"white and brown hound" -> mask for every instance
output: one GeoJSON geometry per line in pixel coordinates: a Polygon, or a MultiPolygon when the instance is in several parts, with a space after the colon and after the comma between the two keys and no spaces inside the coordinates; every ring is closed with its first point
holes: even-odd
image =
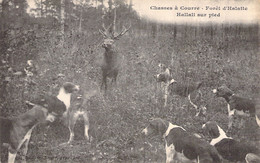
{"type": "MultiPolygon", "coordinates": [[[[67,82],[63,84],[63,85],[60,89],[58,94],[55,98],[55,96],[47,95],[42,95],[30,103],[32,103],[37,104],[47,108],[59,107],[60,108],[64,107],[66,111],[63,114],[63,115],[62,119],[64,123],[68,128],[70,132],[70,137],[68,142],[66,143],[70,143],[73,141],[74,137],[74,130],[73,130],[75,123],[75,119],[77,120],[79,113],[79,112],[74,112],[72,108],[76,107],[77,109],[79,104],[78,104],[71,106],[71,98],[72,94],[79,91],[79,86],[69,82],[67,82]]],[[[80,112],[83,116],[85,121],[85,137],[88,139],[89,139],[88,134],[87,135],[86,133],[88,133],[89,125],[88,120],[87,113],[80,112]]],[[[76,102],[77,104],[77,99],[76,102]]]]}
{"type": "Polygon", "coordinates": [[[183,97],[187,97],[191,105],[196,109],[198,109],[198,106],[194,104],[191,100],[191,93],[196,92],[194,91],[198,91],[199,95],[200,94],[202,93],[199,91],[200,86],[201,88],[202,82],[198,82],[190,83],[186,84],[178,82],[174,81],[176,82],[172,82],[169,87],[170,94],[178,95],[179,96],[183,97]]]}
{"type": "Polygon", "coordinates": [[[257,157],[259,162],[260,162],[260,158],[258,155],[260,154],[260,150],[256,147],[250,144],[244,142],[240,142],[235,140],[232,138],[227,136],[223,129],[218,126],[216,122],[212,121],[209,121],[202,126],[203,130],[210,136],[212,140],[211,140],[210,144],[214,146],[218,151],[221,156],[225,159],[229,161],[235,162],[242,161],[240,162],[246,161],[247,163],[251,163],[253,159],[257,159],[257,157]]]}
{"type": "Polygon", "coordinates": [[[70,137],[68,142],[67,142],[68,144],[72,142],[74,139],[74,127],[79,117],[82,117],[84,121],[84,135],[86,140],[90,140],[89,133],[89,119],[87,107],[86,102],[92,97],[97,94],[97,91],[95,90],[91,90],[93,91],[83,92],[85,91],[80,91],[72,97],[71,104],[69,111],[65,120],[68,127],[70,131],[70,137]]]}
{"type": "Polygon", "coordinates": [[[168,95],[169,95],[168,88],[171,83],[175,82],[175,81],[170,74],[170,69],[166,67],[161,64],[159,64],[159,67],[164,70],[163,72],[156,75],[156,78],[157,84],[158,82],[164,91],[164,107],[168,106],[167,105],[167,103],[168,95]]]}
{"type": "Polygon", "coordinates": [[[206,113],[206,107],[204,106],[198,106],[191,101],[191,93],[198,91],[199,95],[201,95],[201,93],[199,90],[202,84],[202,82],[198,82],[186,84],[180,83],[173,79],[171,75],[170,76],[170,72],[169,68],[165,68],[165,72],[161,73],[156,76],[157,82],[164,83],[165,83],[164,90],[164,98],[165,100],[164,107],[168,105],[167,104],[168,95],[177,95],[183,97],[187,97],[190,103],[197,111],[196,116],[203,115],[207,114],[206,113]]]}
{"type": "Polygon", "coordinates": [[[147,136],[151,136],[158,135],[158,134],[164,137],[165,141],[166,157],[166,163],[169,163],[174,161],[175,160],[182,162],[213,163],[217,163],[222,161],[221,157],[218,153],[216,149],[207,142],[189,133],[183,128],[179,126],[173,124],[167,121],[158,118],[155,119],[150,121],[149,125],[141,132],[147,136]]]}
{"type": "Polygon", "coordinates": [[[219,88],[213,90],[213,92],[217,97],[221,97],[225,99],[228,105],[227,107],[228,111],[229,122],[228,125],[228,129],[231,129],[233,123],[234,115],[243,116],[255,116],[258,126],[260,126],[260,105],[256,102],[250,99],[243,97],[238,96],[226,86],[224,85],[220,87],[217,87],[219,88]]]}
{"type": "MultiPolygon", "coordinates": [[[[0,134],[1,146],[5,143],[9,145],[9,147],[8,152],[9,150],[8,159],[8,163],[14,163],[16,156],[17,153],[23,144],[25,144],[24,146],[22,159],[25,161],[26,160],[26,156],[28,149],[28,143],[29,143],[32,132],[32,131],[38,124],[43,123],[47,121],[53,122],[56,118],[56,116],[62,116],[62,114],[58,114],[55,112],[56,108],[52,108],[52,111],[48,110],[47,109],[43,107],[38,105],[34,105],[32,109],[31,109],[25,113],[17,117],[11,118],[6,118],[0,117],[0,130],[1,130],[0,134]]],[[[56,112],[58,112],[63,113],[60,110],[56,112]]],[[[65,111],[64,109],[63,112],[65,111]]]]}

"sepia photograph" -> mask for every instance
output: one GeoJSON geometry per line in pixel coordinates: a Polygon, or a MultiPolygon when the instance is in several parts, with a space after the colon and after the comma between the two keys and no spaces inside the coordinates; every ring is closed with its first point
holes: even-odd
{"type": "Polygon", "coordinates": [[[0,163],[149,163],[260,163],[260,0],[83,0],[0,0],[0,163]]]}

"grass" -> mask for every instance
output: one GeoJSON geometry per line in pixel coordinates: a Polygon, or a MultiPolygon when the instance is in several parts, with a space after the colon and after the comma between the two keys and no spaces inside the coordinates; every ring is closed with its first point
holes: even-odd
{"type": "MultiPolygon", "coordinates": [[[[90,121],[90,134],[93,140],[89,142],[84,140],[83,123],[80,119],[75,128],[75,142],[70,146],[60,147],[59,144],[68,141],[69,135],[68,129],[61,124],[55,122],[47,131],[45,126],[39,126],[33,133],[27,157],[29,162],[43,162],[48,159],[54,162],[165,162],[164,141],[158,137],[147,139],[141,136],[140,132],[151,118],[161,117],[175,124],[183,126],[188,131],[202,135],[201,126],[206,120],[216,120],[225,131],[228,123],[226,104],[223,99],[214,97],[211,90],[217,86],[225,84],[240,95],[252,98],[259,96],[259,67],[258,34],[252,35],[251,27],[241,26],[240,35],[232,30],[233,26],[224,28],[217,27],[212,34],[207,31],[208,27],[200,27],[195,35],[193,27],[178,27],[176,39],[168,31],[162,31],[154,38],[148,35],[127,35],[115,44],[121,56],[121,68],[118,79],[117,86],[111,86],[106,97],[102,92],[91,98],[86,107],[89,113],[90,121]],[[164,108],[161,89],[157,85],[153,76],[160,71],[158,66],[160,62],[170,66],[174,78],[178,81],[205,81],[201,89],[203,96],[203,103],[208,105],[207,117],[194,117],[195,111],[186,99],[178,97],[170,97],[168,106],[164,108]],[[42,135],[46,131],[47,137],[42,135]]],[[[9,85],[10,94],[8,94],[7,101],[11,101],[4,110],[6,115],[16,115],[27,110],[23,101],[32,98],[34,93],[38,93],[43,91],[57,94],[58,87],[54,87],[68,80],[78,84],[85,90],[99,89],[101,78],[100,67],[103,51],[102,47],[95,47],[92,53],[86,50],[88,46],[101,41],[101,37],[93,35],[91,40],[83,36],[77,39],[67,39],[63,48],[54,45],[55,37],[50,36],[49,43],[39,41],[37,45],[40,52],[34,57],[40,67],[39,74],[34,79],[38,84],[32,87],[25,93],[23,87],[24,81],[17,77],[9,85]],[[60,73],[65,74],[64,78],[56,77],[60,73]],[[25,109],[14,110],[18,106],[25,109]],[[13,102],[13,98],[18,100],[13,102]]],[[[245,128],[233,130],[231,136],[239,140],[258,143],[260,131],[253,118],[247,120],[245,128]]]]}

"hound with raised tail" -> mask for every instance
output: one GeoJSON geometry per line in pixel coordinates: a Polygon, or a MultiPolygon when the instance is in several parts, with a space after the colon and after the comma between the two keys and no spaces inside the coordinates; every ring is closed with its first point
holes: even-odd
{"type": "Polygon", "coordinates": [[[256,162],[260,162],[260,150],[256,147],[250,144],[244,142],[240,142],[235,140],[232,138],[227,136],[223,129],[218,126],[216,122],[212,121],[208,121],[210,122],[205,123],[202,127],[205,132],[209,134],[209,135],[212,139],[210,143],[211,145],[215,146],[220,155],[225,159],[229,161],[236,162],[241,161],[241,162],[245,161],[248,163],[253,163],[254,160],[259,160],[256,162]]]}
{"type": "Polygon", "coordinates": [[[177,95],[181,97],[187,97],[190,103],[196,110],[196,116],[203,115],[207,114],[206,113],[207,108],[204,106],[198,106],[193,102],[191,100],[191,94],[196,91],[198,92],[201,97],[200,87],[202,86],[202,82],[195,82],[187,84],[181,83],[174,80],[170,74],[170,70],[167,68],[166,67],[165,72],[161,73],[156,76],[157,82],[165,83],[164,90],[165,88],[165,92],[164,97],[165,101],[164,106],[168,105],[167,104],[168,95],[177,95]]]}
{"type": "Polygon", "coordinates": [[[9,150],[8,159],[8,163],[14,163],[15,161],[16,155],[19,150],[23,144],[25,144],[24,146],[22,158],[24,162],[26,160],[26,156],[28,149],[28,144],[30,140],[32,132],[32,131],[38,124],[43,123],[47,121],[53,122],[56,118],[58,116],[62,116],[62,114],[56,114],[58,113],[62,113],[66,110],[58,110],[54,108],[51,109],[51,111],[41,106],[37,105],[36,105],[31,109],[25,113],[17,117],[11,118],[6,118],[0,117],[0,131],[1,129],[0,136],[1,146],[5,143],[9,144],[9,147],[8,152],[9,150]]]}
{"type": "Polygon", "coordinates": [[[197,163],[218,163],[222,161],[221,157],[218,153],[216,149],[207,142],[189,133],[183,128],[180,126],[174,125],[171,123],[167,121],[157,118],[155,119],[150,121],[148,126],[141,132],[147,136],[151,136],[158,135],[158,134],[164,137],[165,141],[166,157],[166,163],[169,163],[174,161],[174,160],[182,162],[197,163]]]}
{"type": "MultiPolygon", "coordinates": [[[[258,126],[260,126],[260,104],[250,99],[243,97],[238,96],[226,86],[224,85],[222,85],[222,86],[215,89],[213,89],[213,93],[218,97],[221,97],[225,99],[227,103],[228,114],[229,120],[228,126],[228,130],[230,130],[233,124],[234,115],[245,116],[255,116],[258,126]]],[[[240,127],[241,125],[243,123],[240,123],[240,127]]]]}

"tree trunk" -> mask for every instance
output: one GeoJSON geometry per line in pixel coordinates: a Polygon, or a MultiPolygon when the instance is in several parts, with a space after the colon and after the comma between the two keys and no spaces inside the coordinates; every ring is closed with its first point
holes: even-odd
{"type": "Polygon", "coordinates": [[[113,33],[117,32],[116,31],[116,8],[114,9],[114,13],[113,26],[113,33]]]}
{"type": "Polygon", "coordinates": [[[1,23],[1,30],[4,31],[7,29],[6,21],[7,22],[6,20],[9,18],[7,18],[9,7],[9,1],[7,0],[3,0],[2,3],[2,17],[3,23],[1,23]]]}
{"type": "Polygon", "coordinates": [[[79,27],[79,32],[83,31],[82,30],[82,16],[83,8],[82,6],[80,14],[79,27]]]}
{"type": "Polygon", "coordinates": [[[105,19],[104,21],[105,17],[105,11],[104,4],[104,0],[102,0],[102,17],[101,15],[102,22],[102,26],[104,30],[105,28],[105,19]]]}
{"type": "Polygon", "coordinates": [[[42,0],[41,0],[40,5],[40,17],[43,17],[43,7],[42,0]]]}
{"type": "Polygon", "coordinates": [[[60,21],[61,25],[60,28],[61,42],[59,43],[63,44],[64,40],[64,32],[65,28],[64,30],[65,26],[65,0],[61,0],[61,8],[60,13],[61,11],[60,16],[60,21]]]}

